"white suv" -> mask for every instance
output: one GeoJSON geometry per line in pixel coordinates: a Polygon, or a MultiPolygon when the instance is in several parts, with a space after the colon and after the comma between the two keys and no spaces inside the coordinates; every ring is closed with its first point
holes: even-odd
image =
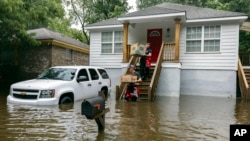
{"type": "Polygon", "coordinates": [[[97,96],[99,91],[103,91],[106,97],[110,93],[111,89],[111,81],[105,69],[104,68],[89,66],[58,66],[56,67],[52,67],[46,70],[38,76],[38,78],[21,82],[16,83],[11,85],[10,92],[7,98],[8,103],[20,104],[39,105],[53,105],[67,103],[97,96]]]}

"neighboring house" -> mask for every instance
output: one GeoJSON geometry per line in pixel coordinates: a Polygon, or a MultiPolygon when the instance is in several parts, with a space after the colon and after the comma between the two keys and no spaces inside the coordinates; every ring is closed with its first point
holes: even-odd
{"type": "Polygon", "coordinates": [[[90,31],[90,65],[105,67],[111,73],[113,87],[119,84],[119,78],[125,71],[129,61],[127,44],[142,43],[151,42],[153,53],[152,61],[156,62],[162,42],[167,43],[164,45],[170,46],[169,50],[164,46],[163,62],[161,62],[161,71],[157,91],[157,95],[166,96],[195,95],[231,97],[236,97],[237,63],[238,59],[239,37],[239,29],[242,23],[248,18],[247,14],[241,13],[203,8],[178,4],[165,3],[123,15],[117,18],[110,19],[89,25],[85,28],[90,31]]]}
{"type": "Polygon", "coordinates": [[[37,29],[29,30],[28,33],[35,33],[34,38],[42,43],[39,47],[33,47],[19,48],[18,53],[18,64],[20,67],[20,74],[24,80],[25,79],[35,77],[44,70],[52,66],[66,65],[89,65],[89,46],[81,42],[66,36],[60,33],[52,31],[48,29],[44,28],[41,28],[37,29]]]}

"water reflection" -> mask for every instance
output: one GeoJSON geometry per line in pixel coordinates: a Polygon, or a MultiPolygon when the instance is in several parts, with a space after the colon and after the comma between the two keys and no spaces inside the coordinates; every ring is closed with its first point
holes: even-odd
{"type": "Polygon", "coordinates": [[[244,100],[238,100],[237,99],[235,108],[235,112],[234,115],[235,113],[236,123],[239,124],[250,124],[250,102],[248,102],[244,100]]]}
{"type": "Polygon", "coordinates": [[[106,104],[110,109],[110,112],[106,114],[106,128],[104,132],[98,133],[98,129],[94,120],[87,120],[81,113],[81,101],[71,104],[59,106],[42,106],[6,105],[6,95],[0,94],[0,136],[1,140],[13,140],[17,141],[40,140],[55,140],[66,141],[71,140],[110,141],[136,141],[160,141],[164,140],[171,141],[185,141],[216,140],[225,141],[229,140],[229,124],[242,123],[240,124],[250,123],[250,103],[245,101],[238,100],[227,98],[188,96],[181,96],[180,98],[162,97],[157,97],[156,101],[152,102],[143,101],[137,102],[132,102],[116,101],[114,95],[110,96],[106,104]]]}
{"type": "Polygon", "coordinates": [[[186,138],[186,140],[229,140],[229,125],[235,123],[235,119],[233,114],[234,112],[235,103],[235,99],[224,98],[206,97],[188,96],[184,96],[180,98],[180,108],[179,115],[181,126],[180,130],[182,134],[180,134],[179,138],[186,138]]]}

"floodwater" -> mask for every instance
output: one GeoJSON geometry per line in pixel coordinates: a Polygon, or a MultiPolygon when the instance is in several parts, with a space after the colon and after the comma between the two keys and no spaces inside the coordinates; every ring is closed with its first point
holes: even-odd
{"type": "Polygon", "coordinates": [[[106,115],[106,127],[104,132],[99,132],[96,124],[94,120],[88,120],[85,116],[81,115],[81,101],[70,105],[58,106],[35,106],[11,105],[6,103],[6,99],[8,91],[0,92],[0,140],[7,141],[33,141],[37,140],[46,141],[112,141],[197,141],[229,141],[229,124],[250,124],[250,102],[228,98],[192,96],[182,96],[179,98],[163,97],[159,97],[153,102],[142,101],[136,102],[132,102],[116,101],[114,94],[111,94],[106,104],[111,109],[106,115]]]}

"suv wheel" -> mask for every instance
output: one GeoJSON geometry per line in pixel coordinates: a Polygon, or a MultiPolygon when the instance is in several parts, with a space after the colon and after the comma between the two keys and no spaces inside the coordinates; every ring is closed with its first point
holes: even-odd
{"type": "Polygon", "coordinates": [[[104,95],[105,96],[105,100],[107,100],[108,96],[108,91],[105,89],[101,89],[101,91],[104,95]]]}
{"type": "Polygon", "coordinates": [[[72,103],[73,102],[72,98],[68,96],[63,96],[65,97],[60,98],[59,104],[61,104],[72,103]]]}

